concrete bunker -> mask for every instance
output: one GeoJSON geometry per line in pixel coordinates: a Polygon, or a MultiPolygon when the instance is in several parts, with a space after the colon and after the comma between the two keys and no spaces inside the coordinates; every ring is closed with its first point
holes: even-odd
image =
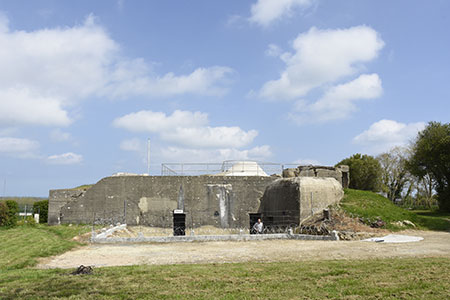
{"type": "Polygon", "coordinates": [[[284,169],[282,174],[283,178],[302,177],[332,178],[334,178],[341,184],[343,188],[348,188],[350,182],[349,171],[349,167],[346,165],[340,165],[336,167],[324,166],[319,166],[309,165],[307,166],[299,166],[296,168],[292,168],[284,169]]]}
{"type": "Polygon", "coordinates": [[[203,226],[211,226],[219,228],[243,228],[248,226],[248,212],[254,212],[258,210],[260,200],[267,185],[274,181],[277,177],[261,176],[148,176],[136,175],[134,176],[113,176],[104,178],[85,192],[73,190],[51,190],[49,197],[49,224],[69,223],[106,224],[125,223],[129,225],[141,225],[153,227],[171,228],[173,221],[173,210],[180,209],[186,213],[186,226],[193,228],[203,226]]]}
{"type": "Polygon", "coordinates": [[[299,225],[313,213],[317,213],[331,204],[339,202],[343,195],[342,185],[344,181],[346,166],[332,167],[317,167],[309,166],[283,170],[283,176],[267,176],[258,165],[250,164],[251,168],[247,171],[239,169],[246,164],[241,163],[223,174],[190,176],[154,176],[131,174],[120,174],[104,178],[87,190],[66,189],[62,190],[51,190],[49,197],[49,224],[71,223],[94,224],[114,224],[118,223],[161,228],[172,228],[174,224],[174,211],[183,212],[185,226],[192,229],[207,226],[224,229],[237,229],[248,228],[251,221],[250,214],[261,214],[265,225],[299,225]]]}
{"type": "Polygon", "coordinates": [[[263,196],[261,202],[258,212],[261,214],[265,224],[268,228],[275,226],[280,227],[296,227],[313,215],[320,212],[329,206],[340,202],[344,194],[341,184],[334,178],[296,177],[291,178],[284,178],[276,180],[267,187],[263,196]]]}

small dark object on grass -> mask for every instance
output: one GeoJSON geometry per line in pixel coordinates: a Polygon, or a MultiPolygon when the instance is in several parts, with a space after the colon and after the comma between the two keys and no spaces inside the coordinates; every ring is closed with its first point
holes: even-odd
{"type": "Polygon", "coordinates": [[[69,274],[74,275],[88,275],[92,274],[93,270],[94,269],[90,266],[87,266],[81,265],[73,272],[69,274]]]}

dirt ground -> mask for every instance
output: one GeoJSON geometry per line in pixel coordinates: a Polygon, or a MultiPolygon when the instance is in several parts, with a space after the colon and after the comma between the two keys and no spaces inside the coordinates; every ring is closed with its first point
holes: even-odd
{"type": "Polygon", "coordinates": [[[58,256],[42,259],[37,268],[75,268],[81,265],[88,265],[97,267],[108,266],[117,266],[143,264],[180,264],[246,262],[250,261],[261,262],[327,260],[341,260],[364,259],[400,257],[450,257],[450,233],[444,232],[420,231],[407,230],[396,234],[402,234],[424,237],[423,241],[407,243],[381,243],[358,241],[312,241],[290,240],[247,241],[237,242],[206,242],[147,244],[90,244],[65,253],[58,256]]]}

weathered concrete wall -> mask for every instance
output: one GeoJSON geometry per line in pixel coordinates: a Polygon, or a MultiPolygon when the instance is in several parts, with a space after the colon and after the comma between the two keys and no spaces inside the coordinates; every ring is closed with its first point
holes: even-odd
{"type": "Polygon", "coordinates": [[[173,223],[172,210],[178,208],[183,202],[186,214],[186,225],[190,227],[209,225],[225,228],[248,227],[249,221],[248,213],[257,211],[260,200],[267,186],[277,178],[271,177],[248,176],[241,177],[227,176],[114,176],[104,178],[77,198],[69,197],[64,194],[72,195],[69,190],[50,191],[52,209],[49,213],[49,224],[58,224],[58,217],[61,223],[108,223],[125,222],[130,225],[143,225],[159,227],[171,227],[173,223]]]}
{"type": "Polygon", "coordinates": [[[60,212],[61,208],[65,206],[66,204],[84,196],[85,190],[65,189],[63,190],[50,190],[49,195],[48,219],[49,224],[59,224],[60,212]]]}
{"type": "Polygon", "coordinates": [[[295,177],[291,178],[284,178],[276,180],[268,186],[261,201],[259,210],[263,215],[265,224],[270,225],[299,225],[312,215],[321,211],[330,205],[337,203],[342,199],[344,194],[342,186],[336,179],[332,178],[302,177],[295,177]]]}
{"type": "Polygon", "coordinates": [[[344,187],[342,188],[347,188],[349,183],[349,167],[345,165],[341,165],[336,167],[324,166],[315,166],[309,165],[311,166],[299,166],[296,168],[291,168],[283,170],[283,178],[301,177],[334,178],[344,187]]]}

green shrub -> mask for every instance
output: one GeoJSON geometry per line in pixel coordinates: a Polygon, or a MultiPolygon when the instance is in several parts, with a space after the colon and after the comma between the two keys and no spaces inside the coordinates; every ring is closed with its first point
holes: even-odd
{"type": "Polygon", "coordinates": [[[19,207],[16,201],[12,200],[5,200],[7,201],[0,202],[0,226],[7,227],[13,227],[17,225],[19,207]]]}
{"type": "Polygon", "coordinates": [[[19,218],[21,219],[17,221],[17,225],[20,226],[25,226],[23,225],[32,226],[36,226],[36,223],[34,217],[30,216],[27,216],[23,218],[19,218]]]}
{"type": "Polygon", "coordinates": [[[341,161],[335,166],[342,165],[348,165],[350,170],[350,179],[349,188],[360,190],[372,191],[376,192],[380,190],[381,168],[380,163],[374,157],[367,155],[362,155],[358,153],[352,156],[341,161]]]}
{"type": "Polygon", "coordinates": [[[34,214],[39,213],[39,223],[47,223],[48,219],[48,200],[42,200],[44,201],[39,201],[34,203],[33,206],[33,212],[34,214]]]}
{"type": "Polygon", "coordinates": [[[6,224],[8,223],[9,217],[9,211],[8,207],[4,202],[0,202],[0,227],[4,226],[8,226],[6,224]]]}
{"type": "Polygon", "coordinates": [[[17,225],[18,215],[19,211],[19,207],[16,201],[12,200],[7,200],[4,202],[8,209],[7,212],[7,217],[3,226],[9,227],[13,227],[17,225]]]}

